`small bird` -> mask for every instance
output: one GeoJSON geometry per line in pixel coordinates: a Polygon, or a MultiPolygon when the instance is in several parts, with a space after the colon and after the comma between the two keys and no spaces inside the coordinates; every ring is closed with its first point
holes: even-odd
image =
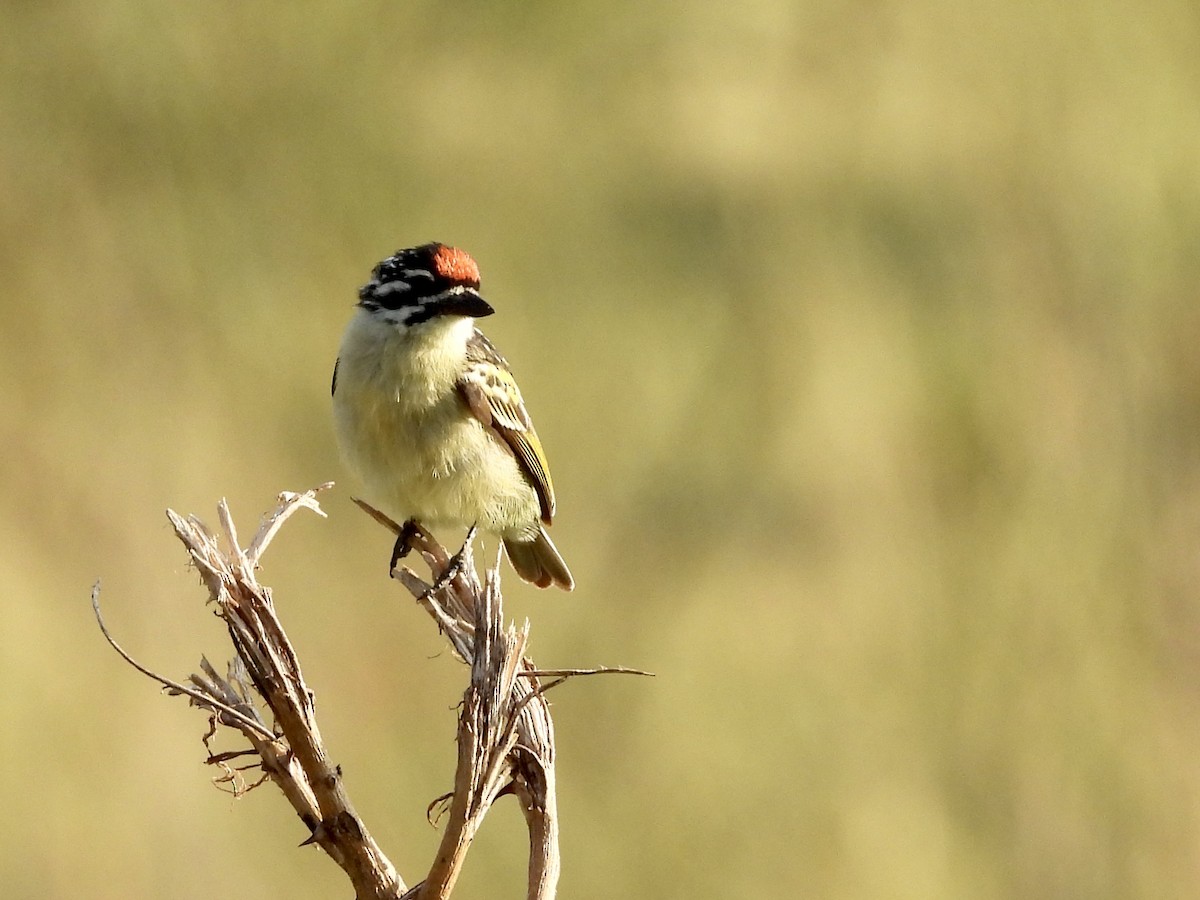
{"type": "Polygon", "coordinates": [[[546,532],[555,512],[555,498],[547,460],[508,363],[475,326],[475,319],[495,313],[479,293],[480,277],[477,264],[465,251],[436,242],[398,251],[374,267],[370,281],[360,289],[356,312],[346,329],[334,369],[332,388],[335,428],[342,455],[383,509],[404,524],[392,561],[405,554],[414,524],[480,527],[499,536],[518,576],[538,586],[573,590],[573,576],[546,532]]]}

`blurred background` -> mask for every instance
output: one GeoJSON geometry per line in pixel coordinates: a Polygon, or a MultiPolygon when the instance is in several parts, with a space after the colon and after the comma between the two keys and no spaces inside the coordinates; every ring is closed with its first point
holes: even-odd
{"type": "MultiPolygon", "coordinates": [[[[1200,18],[1193,3],[807,2],[190,4],[62,2],[6,4],[0,14],[0,427],[4,500],[0,508],[1,883],[6,897],[348,897],[348,885],[270,785],[238,801],[215,789],[202,762],[205,718],[128,668],[100,639],[87,598],[97,576],[109,627],[139,660],[175,678],[228,657],[227,642],[162,513],[167,506],[211,521],[225,495],[246,538],[279,491],[339,481],[322,500],[330,518],[298,515],[267,554],[264,571],[317,698],[324,734],[362,816],[410,884],[424,873],[438,839],[424,808],[452,782],[454,720],[465,672],[385,572],[391,539],[357,510],[331,435],[328,380],[342,329],[373,264],[399,247],[438,239],[470,250],[498,313],[485,327],[513,363],[552,461],[561,510],[553,534],[579,581],[575,594],[541,593],[507,577],[508,614],[533,620],[532,656],[543,666],[630,665],[659,677],[578,680],[556,690],[564,897],[1076,898],[1195,897],[1200,889],[1200,18]]],[[[514,804],[504,800],[488,819],[456,897],[523,897],[525,829],[514,804]]]]}

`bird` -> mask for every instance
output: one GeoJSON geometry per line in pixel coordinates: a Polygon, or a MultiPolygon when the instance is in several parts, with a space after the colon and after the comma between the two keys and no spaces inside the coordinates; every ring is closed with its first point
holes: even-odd
{"type": "Polygon", "coordinates": [[[481,296],[479,266],[466,251],[436,241],[396,251],[373,268],[370,281],[359,289],[357,307],[345,330],[334,368],[331,388],[336,438],[345,463],[361,480],[370,498],[403,525],[393,553],[392,568],[404,553],[417,525],[477,527],[498,536],[517,575],[533,585],[573,590],[575,580],[547,532],[557,507],[547,459],[508,362],[476,326],[474,320],[494,314],[494,308],[481,296]]]}

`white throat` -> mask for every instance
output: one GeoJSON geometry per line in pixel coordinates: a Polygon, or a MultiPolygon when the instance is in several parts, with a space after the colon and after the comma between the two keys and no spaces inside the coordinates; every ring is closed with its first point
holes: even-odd
{"type": "Polygon", "coordinates": [[[380,317],[380,313],[360,308],[346,329],[339,355],[339,382],[343,377],[386,395],[390,401],[415,410],[431,406],[448,395],[465,368],[466,346],[474,332],[474,319],[460,316],[440,316],[413,326],[397,325],[380,317]]]}

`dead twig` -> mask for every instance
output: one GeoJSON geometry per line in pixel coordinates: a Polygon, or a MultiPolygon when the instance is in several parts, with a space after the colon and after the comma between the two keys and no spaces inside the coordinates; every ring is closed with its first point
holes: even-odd
{"type": "MultiPolygon", "coordinates": [[[[322,514],[315,495],[330,484],[299,494],[281,493],[277,507],[267,515],[247,549],[241,549],[227,503],[217,505],[222,534],[215,535],[198,519],[166,511],[176,534],[187,549],[229,633],[236,654],[224,678],[206,660],[202,660],[203,673],[191,676],[192,688],[162,677],[136,661],[113,640],[99,615],[98,586],[92,596],[97,619],[108,642],[139,671],[213,714],[215,722],[239,730],[250,744],[265,775],[278,785],[310,834],[305,843],[316,843],[348,874],[359,900],[396,900],[408,889],[358,817],[343,786],[340,768],[330,762],[316,719],[313,693],[307,688],[297,656],[276,614],[269,589],[258,583],[255,574],[262,555],[284,522],[302,507],[322,514]],[[253,699],[256,695],[263,702],[278,730],[268,728],[253,699]]],[[[231,782],[238,793],[239,776],[227,766],[228,755],[210,753],[209,762],[222,768],[224,781],[231,782]]]]}
{"type": "MultiPolygon", "coordinates": [[[[277,615],[269,589],[255,580],[261,557],[284,522],[302,507],[324,515],[315,497],[326,485],[300,494],[284,493],[243,550],[226,501],[218,503],[219,534],[195,517],[166,512],[178,538],[183,542],[233,643],[234,655],[223,676],[203,657],[200,672],[189,676],[190,686],[165,678],[135,660],[111,635],[100,612],[98,581],[92,591],[93,610],[105,639],[133,668],[211,714],[204,740],[208,763],[221,769],[216,781],[238,797],[269,778],[280,788],[309,832],[304,844],[317,844],[348,874],[359,900],[441,900],[450,896],[472,842],[495,799],[509,792],[518,799],[529,832],[528,899],[554,899],[560,868],[554,761],[554,733],[545,691],[572,677],[599,674],[650,674],[625,667],[541,670],[525,655],[530,625],[504,625],[498,558],[481,585],[473,561],[470,534],[460,554],[453,558],[424,528],[418,528],[412,545],[431,568],[432,585],[404,566],[392,573],[428,612],[471,673],[458,721],[456,774],[453,791],[429,806],[445,806],[445,832],[426,879],[409,889],[356,814],[343,785],[340,768],[330,762],[316,720],[314,696],[305,683],[297,655],[277,615]],[[216,752],[211,745],[219,725],[238,730],[250,748],[216,752]],[[249,785],[244,773],[261,767],[262,777],[249,785]]],[[[376,520],[397,534],[400,528],[382,513],[356,500],[376,520]]]]}
{"type": "MultiPolygon", "coordinates": [[[[555,750],[553,726],[544,691],[571,676],[607,673],[650,674],[626,668],[539,670],[524,653],[530,636],[528,620],[520,628],[504,625],[498,561],[485,572],[485,583],[480,586],[473,561],[470,534],[460,554],[462,560],[448,579],[449,555],[425,528],[419,527],[412,543],[436,578],[431,586],[405,566],[392,572],[437,623],[460,658],[471,667],[471,680],[461,705],[458,732],[458,764],[445,829],[435,862],[425,881],[411,895],[422,900],[439,900],[449,896],[479,826],[494,801],[503,793],[513,793],[520,804],[529,834],[528,897],[532,900],[553,900],[560,870],[554,760],[555,750]],[[538,678],[547,674],[560,677],[544,687],[538,678]]],[[[401,526],[357,498],[355,503],[396,535],[401,526]]]]}

